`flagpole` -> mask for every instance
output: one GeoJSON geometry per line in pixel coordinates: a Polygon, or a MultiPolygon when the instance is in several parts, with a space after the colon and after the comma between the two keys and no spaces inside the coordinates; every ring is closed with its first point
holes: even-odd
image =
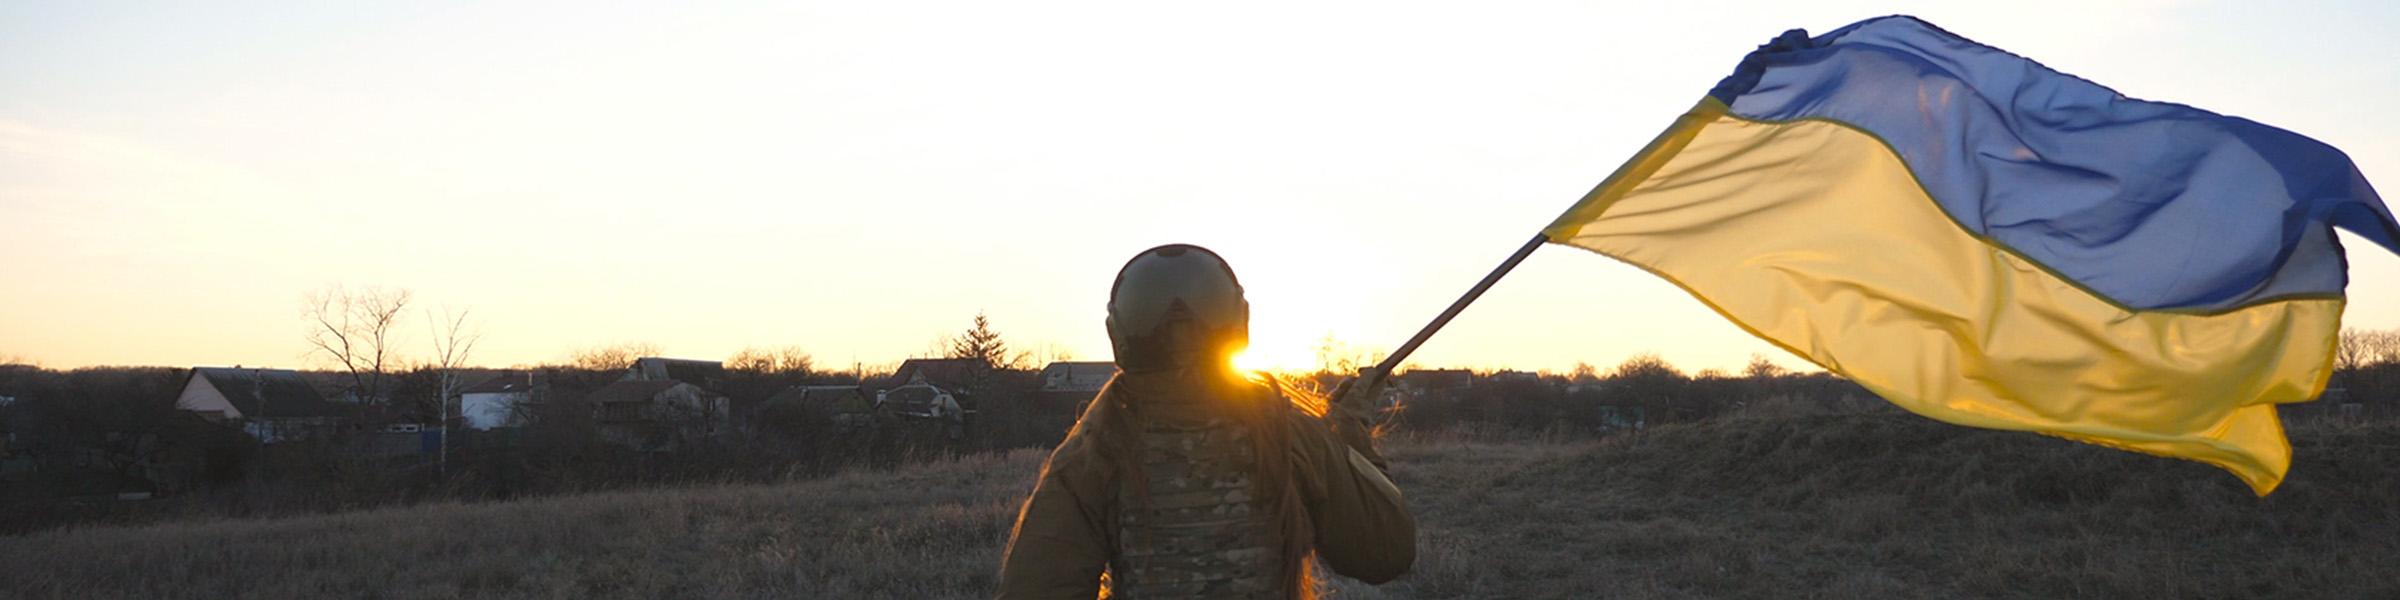
{"type": "Polygon", "coordinates": [[[1547,241],[1547,235],[1538,233],[1395,351],[1373,368],[1376,375],[1388,375],[1420,346],[1532,253],[1547,241]]]}

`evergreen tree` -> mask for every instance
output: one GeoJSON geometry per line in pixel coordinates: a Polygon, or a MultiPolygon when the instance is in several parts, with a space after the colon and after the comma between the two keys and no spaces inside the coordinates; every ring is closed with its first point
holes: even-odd
{"type": "Polygon", "coordinates": [[[1000,333],[992,328],[987,315],[979,311],[973,320],[973,325],[961,334],[950,339],[946,357],[956,359],[977,359],[994,368],[1018,368],[1025,358],[1022,353],[1011,355],[1007,344],[1000,333]]]}

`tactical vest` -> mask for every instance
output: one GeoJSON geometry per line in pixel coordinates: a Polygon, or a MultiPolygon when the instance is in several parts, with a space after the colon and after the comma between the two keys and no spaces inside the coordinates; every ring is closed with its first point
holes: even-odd
{"type": "Polygon", "coordinates": [[[1193,598],[1282,599],[1283,540],[1274,514],[1259,500],[1260,488],[1253,474],[1257,454],[1251,431],[1227,417],[1203,416],[1192,418],[1146,418],[1140,430],[1142,471],[1148,502],[1130,481],[1118,486],[1118,539],[1121,547],[1111,565],[1111,597],[1129,599],[1193,598]]]}

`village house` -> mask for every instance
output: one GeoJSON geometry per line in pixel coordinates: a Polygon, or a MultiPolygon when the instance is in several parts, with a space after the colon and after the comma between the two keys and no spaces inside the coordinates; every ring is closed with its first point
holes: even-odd
{"type": "Polygon", "coordinates": [[[1542,378],[1538,373],[1515,370],[1501,370],[1489,374],[1486,378],[1493,383],[1512,384],[1538,384],[1542,382],[1542,378]]]}
{"type": "Polygon", "coordinates": [[[1058,361],[1045,366],[1040,373],[1040,384],[1034,400],[1037,415],[1067,415],[1070,419],[1081,412],[1116,374],[1118,370],[1114,363],[1109,361],[1058,361]]]}
{"type": "Polygon", "coordinates": [[[962,390],[942,387],[931,382],[923,372],[916,372],[902,385],[878,392],[875,401],[875,413],[880,420],[916,430],[938,432],[941,437],[953,440],[961,438],[973,411],[961,404],[962,390]]]}
{"type": "Polygon", "coordinates": [[[970,422],[977,413],[982,396],[988,395],[999,378],[996,369],[980,359],[966,358],[917,358],[904,361],[882,385],[878,397],[885,397],[889,392],[912,386],[928,386],[949,397],[951,403],[956,405],[963,421],[970,422]]]}
{"type": "Polygon", "coordinates": [[[889,381],[901,384],[917,379],[948,389],[972,393],[989,383],[993,378],[995,369],[983,360],[971,358],[914,358],[905,360],[893,373],[889,381]]]}
{"type": "Polygon", "coordinates": [[[504,371],[491,378],[458,391],[459,413],[468,429],[487,430],[526,426],[534,404],[535,374],[530,371],[504,371]]]}
{"type": "Polygon", "coordinates": [[[678,381],[711,390],[722,390],[727,380],[723,362],[659,357],[640,357],[630,366],[623,380],[632,381],[678,381]]]}
{"type": "Polygon", "coordinates": [[[1413,369],[1394,376],[1393,391],[1400,396],[1400,402],[1436,400],[1458,401],[1463,399],[1476,380],[1472,371],[1461,369],[1413,369]]]}
{"type": "Polygon", "coordinates": [[[1395,385],[1415,391],[1463,390],[1472,386],[1475,380],[1474,373],[1464,369],[1414,369],[1400,373],[1395,378],[1395,385]]]}
{"type": "Polygon", "coordinates": [[[1098,392],[1119,371],[1112,361],[1057,361],[1045,366],[1041,373],[1041,391],[1071,391],[1098,392]]]}
{"type": "Polygon", "coordinates": [[[622,380],[603,387],[587,396],[586,401],[592,407],[601,436],[613,443],[638,449],[659,451],[672,450],[691,440],[714,436],[726,430],[730,420],[728,398],[694,384],[673,380],[622,380]]]}
{"type": "Polygon", "coordinates": [[[210,422],[236,425],[265,444],[319,437],[336,431],[340,423],[341,409],[328,401],[296,371],[277,369],[237,368],[194,367],[188,376],[175,402],[176,409],[192,413],[210,422]]]}

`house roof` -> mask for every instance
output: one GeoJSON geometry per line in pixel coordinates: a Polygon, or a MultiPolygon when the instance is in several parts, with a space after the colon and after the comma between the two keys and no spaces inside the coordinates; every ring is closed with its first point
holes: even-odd
{"type": "Polygon", "coordinates": [[[326,417],[340,415],[340,408],[326,400],[300,373],[290,370],[274,369],[195,367],[190,377],[204,378],[246,417],[257,418],[326,417]]]}
{"type": "Polygon", "coordinates": [[[1409,371],[1396,376],[1399,382],[1421,389],[1450,389],[1470,387],[1473,381],[1473,372],[1462,369],[1422,369],[1409,371]]]}
{"type": "Polygon", "coordinates": [[[1117,368],[1113,362],[1100,361],[1094,362],[1077,362],[1061,361],[1048,364],[1041,372],[1041,392],[1097,392],[1116,374],[1117,368]]]}
{"type": "Polygon", "coordinates": [[[630,367],[628,378],[643,380],[673,380],[706,387],[724,379],[725,371],[721,362],[701,360],[658,357],[641,357],[630,367]]]}
{"type": "Polygon", "coordinates": [[[504,371],[495,376],[461,390],[457,393],[464,394],[527,393],[532,387],[529,371],[504,371]]]}
{"type": "Polygon", "coordinates": [[[612,383],[592,392],[585,400],[594,404],[633,402],[648,402],[670,389],[680,385],[689,385],[683,382],[668,380],[626,380],[612,383]]]}
{"type": "Polygon", "coordinates": [[[982,381],[992,370],[991,366],[982,360],[973,358],[940,359],[916,358],[906,360],[893,374],[892,381],[894,385],[903,385],[917,377],[921,377],[927,382],[943,388],[955,391],[965,390],[982,381]]]}
{"type": "Polygon", "coordinates": [[[922,416],[930,416],[938,414],[935,407],[939,406],[943,390],[927,385],[907,385],[884,392],[880,407],[903,415],[922,416]]]}
{"type": "Polygon", "coordinates": [[[786,401],[800,401],[805,400],[807,395],[806,390],[809,386],[789,386],[767,397],[762,403],[772,403],[786,401]]]}
{"type": "Polygon", "coordinates": [[[1489,379],[1496,381],[1539,381],[1541,378],[1539,374],[1531,372],[1514,370],[1503,370],[1489,374],[1489,379]]]}

